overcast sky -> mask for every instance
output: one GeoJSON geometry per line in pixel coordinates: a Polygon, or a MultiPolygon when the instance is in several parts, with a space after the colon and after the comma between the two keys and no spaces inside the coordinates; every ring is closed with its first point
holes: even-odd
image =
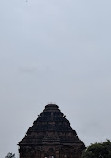
{"type": "Polygon", "coordinates": [[[17,144],[24,136],[29,126],[32,126],[33,122],[43,110],[45,105],[51,102],[57,104],[70,122],[72,127],[77,131],[79,137],[86,145],[98,141],[104,141],[107,139],[111,139],[111,61],[111,0],[26,0],[0,0],[0,158],[4,158],[9,151],[17,154],[18,149],[17,144]]]}

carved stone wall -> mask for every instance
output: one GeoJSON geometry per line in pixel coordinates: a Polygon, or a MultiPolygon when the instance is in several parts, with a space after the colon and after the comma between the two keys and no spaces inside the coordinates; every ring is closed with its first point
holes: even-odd
{"type": "Polygon", "coordinates": [[[72,129],[69,122],[66,118],[64,114],[60,111],[58,106],[54,104],[50,104],[46,105],[44,110],[43,111],[34,122],[32,127],[29,128],[25,136],[19,144],[20,150],[19,148],[20,158],[80,158],[82,152],[85,147],[84,143],[78,138],[76,131],[72,129]]]}

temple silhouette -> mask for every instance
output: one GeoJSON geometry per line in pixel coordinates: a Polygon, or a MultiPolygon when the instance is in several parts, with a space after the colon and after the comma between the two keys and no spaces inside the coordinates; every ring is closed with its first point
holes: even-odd
{"type": "Polygon", "coordinates": [[[78,137],[76,131],[71,128],[70,123],[66,118],[66,116],[62,113],[57,105],[53,104],[49,104],[47,105],[46,105],[44,110],[43,111],[34,122],[32,127],[29,128],[24,138],[19,143],[19,148],[20,158],[81,158],[82,151],[85,149],[85,145],[84,144],[78,137]]]}

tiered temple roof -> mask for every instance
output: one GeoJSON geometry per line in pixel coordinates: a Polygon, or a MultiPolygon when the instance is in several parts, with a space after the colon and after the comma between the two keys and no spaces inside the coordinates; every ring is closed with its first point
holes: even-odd
{"type": "Polygon", "coordinates": [[[36,158],[40,158],[49,157],[49,150],[53,149],[53,155],[56,157],[60,158],[64,157],[63,154],[64,154],[63,151],[64,149],[68,156],[68,149],[71,153],[69,155],[73,154],[75,156],[71,156],[68,158],[72,157],[76,158],[80,158],[81,153],[84,148],[85,148],[84,144],[78,137],[76,131],[71,128],[70,123],[66,118],[66,116],[60,111],[59,107],[55,104],[50,104],[46,105],[44,110],[43,111],[34,122],[32,127],[29,128],[25,136],[19,144],[20,148],[20,158],[31,158],[30,154],[28,153],[28,149],[31,149],[29,150],[34,152],[31,152],[36,154],[31,157],[36,158]],[[56,155],[56,151],[58,151],[58,156],[56,155]],[[37,153],[39,150],[39,156],[36,155],[38,155],[37,153]]]}

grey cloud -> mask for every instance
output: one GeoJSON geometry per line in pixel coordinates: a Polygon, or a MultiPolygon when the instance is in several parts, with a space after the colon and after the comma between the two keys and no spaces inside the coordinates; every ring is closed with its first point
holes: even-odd
{"type": "Polygon", "coordinates": [[[28,2],[21,0],[16,0],[7,1],[1,0],[0,3],[0,130],[1,128],[0,142],[1,150],[0,148],[1,157],[5,157],[8,151],[17,153],[18,148],[16,144],[22,139],[28,127],[32,125],[33,122],[48,102],[56,102],[60,107],[60,108],[70,121],[72,126],[77,132],[80,137],[88,146],[91,142],[105,140],[106,138],[110,138],[111,129],[109,125],[111,106],[111,72],[111,43],[110,45],[111,37],[111,21],[109,20],[111,16],[111,0],[92,0],[94,1],[84,0],[28,0],[28,2]],[[96,136],[96,132],[100,134],[96,136]]]}

